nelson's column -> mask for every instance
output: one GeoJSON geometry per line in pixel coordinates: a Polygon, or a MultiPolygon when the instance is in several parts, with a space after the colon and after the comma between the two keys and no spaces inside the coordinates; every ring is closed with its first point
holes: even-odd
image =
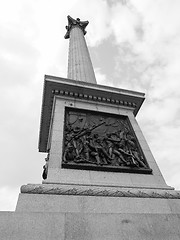
{"type": "Polygon", "coordinates": [[[104,86],[97,84],[92,64],[84,36],[89,21],[76,20],[68,16],[68,25],[66,29],[65,39],[69,39],[68,79],[45,75],[39,141],[39,151],[47,153],[46,163],[44,168],[42,184],[28,184],[22,186],[15,213],[6,213],[4,226],[0,234],[10,237],[5,239],[84,239],[108,239],[112,240],[123,239],[180,239],[180,193],[167,185],[148,146],[135,118],[145,98],[144,93],[104,86]]]}

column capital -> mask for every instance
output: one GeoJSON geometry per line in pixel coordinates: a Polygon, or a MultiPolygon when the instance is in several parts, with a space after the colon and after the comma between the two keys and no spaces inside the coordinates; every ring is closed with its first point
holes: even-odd
{"type": "Polygon", "coordinates": [[[67,31],[64,37],[66,39],[68,39],[70,36],[70,32],[72,28],[77,26],[77,27],[81,28],[85,36],[86,32],[85,30],[86,26],[90,23],[87,21],[80,21],[80,20],[78,17],[76,20],[74,19],[68,15],[67,17],[68,21],[68,26],[66,26],[67,31]]]}

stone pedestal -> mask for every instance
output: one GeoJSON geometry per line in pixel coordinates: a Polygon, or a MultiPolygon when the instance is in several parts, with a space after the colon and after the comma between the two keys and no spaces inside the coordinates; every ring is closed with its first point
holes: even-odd
{"type": "Polygon", "coordinates": [[[122,188],[81,186],[53,184],[31,185],[22,186],[15,215],[7,213],[0,216],[1,223],[1,219],[8,221],[8,228],[11,230],[7,232],[5,227],[0,228],[2,236],[10,237],[4,239],[63,239],[68,240],[72,239],[83,240],[87,239],[96,240],[107,239],[111,240],[124,239],[128,240],[135,239],[151,239],[172,240],[179,239],[180,233],[179,225],[180,223],[180,192],[169,190],[126,189],[122,188]]]}
{"type": "Polygon", "coordinates": [[[156,239],[163,240],[179,240],[180,232],[180,214],[103,214],[97,214],[93,213],[89,214],[79,213],[62,213],[40,212],[31,212],[29,213],[25,212],[21,213],[19,212],[13,213],[5,212],[0,214],[0,233],[1,239],[6,240],[6,239],[11,240],[32,240],[36,239],[40,240],[49,239],[57,240],[61,239],[70,240],[115,240],[119,239],[128,240],[152,240],[156,239]]]}
{"type": "Polygon", "coordinates": [[[135,117],[144,99],[144,94],[137,92],[114,88],[93,84],[48,76],[46,76],[45,80],[42,115],[41,122],[40,135],[39,150],[45,152],[49,150],[49,159],[48,174],[47,178],[43,183],[49,184],[50,183],[91,185],[94,186],[108,186],[142,188],[167,189],[171,189],[165,182],[163,177],[149,148],[143,135],[136,121],[135,117]],[[132,168],[126,172],[122,170],[117,172],[115,166],[115,171],[106,171],[106,169],[99,171],[101,167],[89,170],[88,168],[84,170],[76,169],[70,169],[64,168],[62,164],[63,156],[65,113],[66,108],[79,111],[87,110],[92,112],[92,114],[98,113],[107,114],[114,114],[113,116],[119,117],[122,116],[127,118],[132,128],[149,167],[153,171],[146,174],[146,168],[144,172],[138,172],[138,168],[132,168]]]}
{"type": "Polygon", "coordinates": [[[113,88],[82,82],[48,76],[45,79],[40,134],[39,150],[43,152],[49,151],[49,163],[47,179],[43,181],[43,184],[30,184],[22,186],[15,213],[0,213],[0,235],[1,239],[62,239],[68,240],[73,239],[83,240],[88,239],[94,240],[107,239],[111,240],[124,239],[163,239],[179,239],[180,233],[179,227],[180,223],[180,192],[174,190],[166,184],[137,123],[135,117],[144,99],[144,94],[136,92],[113,88]],[[148,171],[142,170],[125,171],[121,169],[114,171],[110,170],[106,171],[97,168],[89,169],[64,168],[62,163],[63,155],[63,139],[66,108],[77,109],[88,109],[88,111],[112,114],[127,117],[131,125],[148,164],[148,171]]]}
{"type": "Polygon", "coordinates": [[[29,184],[21,187],[21,192],[16,209],[17,212],[49,212],[78,213],[89,214],[93,213],[102,214],[120,214],[125,213],[132,214],[173,214],[180,213],[180,192],[172,190],[146,189],[130,188],[94,186],[76,185],[48,184],[29,184]]]}
{"type": "Polygon", "coordinates": [[[135,117],[144,99],[144,95],[141,93],[119,89],[106,87],[93,84],[48,76],[46,76],[45,80],[40,135],[39,150],[45,152],[49,150],[49,163],[47,179],[43,181],[43,184],[30,184],[22,186],[15,213],[8,213],[1,215],[7,223],[11,231],[6,231],[6,225],[2,225],[1,232],[2,236],[8,236],[8,239],[79,239],[91,239],[95,240],[106,239],[114,240],[121,239],[168,239],[179,239],[180,233],[179,227],[180,223],[180,192],[174,190],[166,184],[137,123],[135,117]],[[62,163],[63,157],[63,140],[66,108],[77,109],[88,109],[88,111],[105,113],[128,117],[129,120],[148,164],[148,171],[125,171],[121,169],[117,171],[112,171],[112,169],[105,171],[95,167],[94,170],[90,169],[64,168],[62,163]]]}

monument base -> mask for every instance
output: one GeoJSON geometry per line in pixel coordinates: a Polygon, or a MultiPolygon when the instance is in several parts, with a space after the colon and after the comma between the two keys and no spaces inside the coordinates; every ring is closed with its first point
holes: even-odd
{"type": "Polygon", "coordinates": [[[105,214],[109,213],[113,214],[130,213],[136,213],[171,214],[180,213],[180,191],[159,189],[126,188],[117,187],[78,185],[52,184],[28,184],[22,186],[16,209],[17,212],[58,212],[65,213],[69,212],[73,213],[89,213],[105,214]]]}
{"type": "Polygon", "coordinates": [[[166,240],[179,239],[180,233],[180,191],[164,189],[123,188],[121,187],[94,186],[55,184],[29,184],[21,187],[21,193],[17,205],[16,212],[0,212],[0,239],[13,239],[24,240],[37,239],[42,240],[46,239],[83,240],[87,239],[96,240],[107,239],[111,240],[124,239],[128,240],[135,239],[159,239],[166,240]]]}
{"type": "Polygon", "coordinates": [[[16,212],[0,212],[0,233],[1,239],[19,239],[17,240],[26,239],[62,239],[66,240],[71,239],[75,240],[86,239],[96,240],[107,239],[111,240],[124,239],[160,239],[164,240],[175,239],[179,239],[180,233],[180,192],[175,190],[128,188],[97,186],[69,185],[57,184],[30,184],[22,186],[21,191],[17,205],[16,212]]]}
{"type": "Polygon", "coordinates": [[[179,239],[180,233],[180,214],[153,214],[149,213],[143,214],[137,213],[133,214],[123,213],[114,214],[108,213],[104,214],[96,213],[76,213],[34,212],[29,213],[23,212],[17,212],[13,213],[7,212],[1,212],[0,217],[0,233],[1,239],[24,240],[32,240],[36,239],[41,240],[47,239],[56,240],[54,239],[69,240],[71,239],[76,240],[118,240],[116,239],[136,240],[144,239],[150,240],[154,239],[171,240],[179,239]]]}

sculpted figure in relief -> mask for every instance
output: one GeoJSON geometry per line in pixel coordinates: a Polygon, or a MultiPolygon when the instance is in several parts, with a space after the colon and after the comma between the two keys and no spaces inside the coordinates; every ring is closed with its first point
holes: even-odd
{"type": "Polygon", "coordinates": [[[99,113],[97,114],[91,112],[85,111],[71,111],[66,111],[66,118],[64,134],[64,140],[63,163],[70,164],[88,164],[96,166],[109,166],[131,168],[149,168],[140,150],[138,143],[126,117],[122,116],[111,116],[99,113]]]}

